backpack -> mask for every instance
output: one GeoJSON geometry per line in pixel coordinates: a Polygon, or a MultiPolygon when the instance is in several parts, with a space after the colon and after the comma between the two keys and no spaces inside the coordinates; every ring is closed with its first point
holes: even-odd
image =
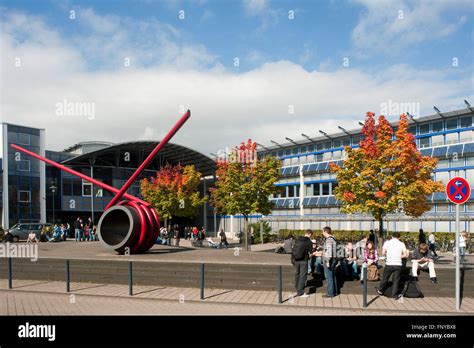
{"type": "Polygon", "coordinates": [[[402,295],[405,297],[410,298],[424,298],[424,296],[419,286],[418,282],[413,280],[410,280],[406,282],[402,291],[402,295]]]}
{"type": "Polygon", "coordinates": [[[370,281],[378,281],[380,280],[379,276],[379,272],[377,266],[373,264],[367,267],[367,280],[370,281]]]}
{"type": "Polygon", "coordinates": [[[335,241],[336,249],[336,253],[335,257],[334,254],[331,259],[336,261],[340,261],[344,260],[345,256],[345,248],[344,244],[340,243],[335,237],[331,236],[327,238],[331,238],[335,241]]]}
{"type": "Polygon", "coordinates": [[[299,238],[294,242],[291,253],[292,257],[295,261],[299,261],[304,260],[305,256],[305,252],[304,248],[303,239],[301,238],[299,238]]]}

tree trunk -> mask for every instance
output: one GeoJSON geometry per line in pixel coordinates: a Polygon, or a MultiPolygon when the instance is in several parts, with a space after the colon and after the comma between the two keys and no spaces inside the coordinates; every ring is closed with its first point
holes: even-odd
{"type": "Polygon", "coordinates": [[[244,246],[246,251],[249,251],[248,241],[249,237],[248,228],[248,216],[246,215],[244,215],[244,246]]]}
{"type": "Polygon", "coordinates": [[[382,215],[379,219],[379,238],[383,239],[382,240],[382,245],[386,238],[385,232],[384,234],[383,217],[382,215]]]}

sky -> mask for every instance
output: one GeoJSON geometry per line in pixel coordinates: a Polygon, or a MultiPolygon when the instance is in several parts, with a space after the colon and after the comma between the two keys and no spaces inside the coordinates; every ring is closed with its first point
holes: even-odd
{"type": "Polygon", "coordinates": [[[442,111],[465,108],[464,99],[474,104],[474,37],[473,24],[474,2],[468,0],[448,1],[435,0],[413,1],[355,0],[351,1],[179,0],[109,0],[89,1],[55,0],[46,1],[0,0],[0,121],[46,129],[46,148],[52,150],[62,150],[77,142],[96,140],[114,142],[161,139],[186,109],[191,109],[192,117],[171,141],[208,155],[232,147],[249,138],[265,145],[271,145],[270,140],[285,143],[285,137],[297,140],[302,139],[301,132],[316,138],[320,129],[330,134],[338,131],[337,126],[355,130],[367,111],[384,112],[391,121],[398,117],[382,106],[389,104],[414,106],[410,113],[416,116],[432,114],[434,104],[442,111]]]}

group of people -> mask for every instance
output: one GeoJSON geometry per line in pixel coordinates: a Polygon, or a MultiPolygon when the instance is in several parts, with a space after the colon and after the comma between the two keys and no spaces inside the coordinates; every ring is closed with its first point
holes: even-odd
{"type": "MultiPolygon", "coordinates": [[[[407,260],[411,259],[411,268],[410,273],[411,279],[417,281],[419,270],[428,270],[431,283],[437,283],[435,261],[437,257],[435,239],[432,232],[427,239],[425,233],[420,229],[419,242],[415,250],[411,254],[404,243],[400,241],[400,234],[396,232],[391,235],[388,240],[384,242],[381,255],[379,255],[375,233],[371,230],[369,236],[365,237],[354,245],[350,241],[343,246],[333,237],[331,228],[327,226],[322,229],[323,243],[319,246],[313,236],[313,231],[309,229],[301,236],[294,240],[291,235],[284,241],[283,248],[285,252],[291,254],[292,263],[295,269],[295,277],[296,297],[307,297],[304,291],[308,275],[315,273],[323,275],[326,281],[326,293],[324,297],[330,298],[338,295],[336,272],[336,267],[339,265],[346,279],[359,280],[359,263],[363,264],[362,268],[366,270],[372,267],[377,271],[377,279],[368,280],[378,280],[379,261],[385,259],[385,265],[380,285],[376,289],[379,294],[383,294],[390,284],[388,279],[392,278],[392,298],[399,298],[398,286],[403,269],[406,265],[407,260]]],[[[465,234],[461,233],[460,238],[463,238],[465,243],[465,234]]],[[[462,259],[464,254],[461,250],[460,254],[462,259]]]]}
{"type": "Polygon", "coordinates": [[[96,227],[91,217],[90,216],[85,224],[79,216],[73,223],[74,231],[74,237],[76,242],[85,241],[97,241],[98,239],[96,227]]]}
{"type": "MultiPolygon", "coordinates": [[[[171,226],[165,227],[161,227],[159,236],[156,241],[156,244],[169,245],[179,246],[180,241],[182,233],[179,225],[174,225],[172,228],[171,226]]],[[[203,226],[200,230],[196,226],[192,227],[185,226],[183,231],[185,240],[191,240],[197,244],[202,246],[202,241],[204,241],[206,237],[205,230],[203,226]]]]}

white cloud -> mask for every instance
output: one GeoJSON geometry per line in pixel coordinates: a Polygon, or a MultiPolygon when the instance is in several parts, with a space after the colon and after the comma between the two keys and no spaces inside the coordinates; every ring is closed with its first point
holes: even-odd
{"type": "Polygon", "coordinates": [[[248,15],[257,15],[262,14],[262,13],[267,7],[267,0],[243,0],[243,5],[245,10],[248,15]]]}
{"type": "Polygon", "coordinates": [[[454,5],[452,1],[444,0],[429,0],[416,2],[404,0],[399,1],[381,0],[356,0],[356,2],[364,6],[365,10],[360,14],[359,21],[352,33],[352,40],[359,53],[368,55],[374,52],[393,53],[398,53],[408,47],[414,47],[418,44],[423,42],[447,37],[460,29],[467,20],[466,9],[472,8],[472,2],[468,0],[460,0],[454,5]]]}
{"type": "MultiPolygon", "coordinates": [[[[472,99],[472,76],[458,69],[459,76],[452,76],[450,71],[418,71],[402,65],[395,66],[382,73],[369,73],[354,69],[343,69],[329,72],[307,71],[295,63],[282,61],[264,64],[250,71],[238,74],[223,68],[216,58],[202,58],[211,55],[205,47],[194,44],[182,45],[179,41],[169,44],[169,56],[156,64],[94,70],[86,69],[87,61],[80,47],[72,45],[38,18],[10,18],[5,26],[10,29],[2,32],[2,109],[0,113],[4,121],[45,128],[47,149],[60,150],[76,142],[88,140],[100,140],[118,142],[155,138],[159,140],[178,118],[182,107],[191,109],[192,117],[173,140],[207,154],[240,143],[243,139],[251,138],[268,145],[270,140],[283,141],[285,135],[298,140],[302,132],[312,136],[317,135],[317,129],[323,129],[328,133],[337,131],[337,124],[352,129],[368,110],[379,112],[380,104],[387,101],[420,103],[422,112],[431,112],[433,104],[444,110],[463,107],[462,99],[472,99]],[[95,116],[92,120],[83,116],[56,116],[54,104],[63,101],[95,103],[95,116]],[[34,26],[35,35],[27,35],[31,28],[23,29],[24,22],[34,26]],[[13,63],[16,56],[22,56],[22,67],[15,67],[13,63]],[[288,114],[290,105],[294,106],[295,114],[288,114]],[[175,62],[181,55],[185,56],[181,62],[175,62]]],[[[154,46],[139,45],[135,54],[148,55],[154,46]]],[[[115,44],[118,49],[131,46],[132,36],[115,44]]],[[[102,33],[99,40],[106,41],[108,36],[118,35],[114,32],[107,35],[102,33]]]]}

